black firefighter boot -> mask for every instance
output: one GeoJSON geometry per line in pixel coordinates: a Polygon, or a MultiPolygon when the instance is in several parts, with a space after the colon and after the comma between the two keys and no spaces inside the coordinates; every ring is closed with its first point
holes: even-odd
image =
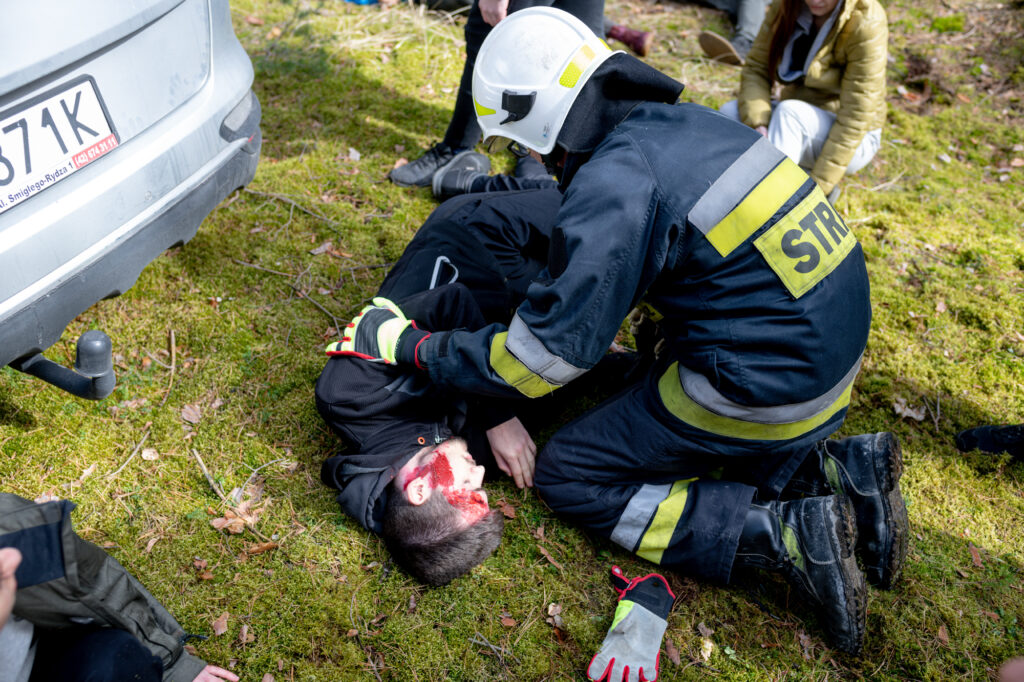
{"type": "Polygon", "coordinates": [[[909,526],[906,508],[899,486],[899,479],[903,471],[901,449],[895,434],[884,433],[866,434],[835,440],[819,441],[788,485],[783,495],[792,492],[810,496],[841,492],[850,497],[855,511],[859,537],[857,549],[869,583],[883,589],[891,589],[901,574],[909,543],[909,526]]]}
{"type": "Polygon", "coordinates": [[[853,509],[850,499],[840,494],[788,501],[754,502],[746,517],[733,567],[745,568],[756,567],[779,573],[815,606],[830,646],[855,655],[863,646],[866,623],[867,589],[864,575],[858,567],[854,555],[856,532],[853,509]]]}

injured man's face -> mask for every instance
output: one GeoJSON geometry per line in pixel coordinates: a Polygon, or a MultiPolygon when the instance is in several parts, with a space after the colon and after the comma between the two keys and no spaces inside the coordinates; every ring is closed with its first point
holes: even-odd
{"type": "Polygon", "coordinates": [[[467,450],[466,442],[459,438],[453,438],[434,446],[428,446],[419,451],[399,470],[396,483],[411,504],[420,505],[435,494],[440,494],[454,507],[459,510],[464,520],[469,524],[475,523],[489,512],[486,493],[482,488],[485,467],[478,465],[467,450]]]}

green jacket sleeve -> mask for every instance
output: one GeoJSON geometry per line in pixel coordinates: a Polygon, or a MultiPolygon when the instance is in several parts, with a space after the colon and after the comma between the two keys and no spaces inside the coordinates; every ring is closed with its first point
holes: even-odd
{"type": "Polygon", "coordinates": [[[771,95],[773,78],[769,71],[768,61],[771,38],[771,28],[780,9],[780,0],[776,0],[768,9],[760,30],[753,43],[742,68],[738,104],[741,121],[752,128],[768,125],[771,117],[771,95]]]}
{"type": "Polygon", "coordinates": [[[875,127],[885,100],[888,29],[884,12],[870,11],[866,13],[855,13],[842,29],[837,41],[836,58],[846,63],[841,82],[837,118],[810,174],[827,195],[843,176],[858,147],[866,134],[875,127]]]}

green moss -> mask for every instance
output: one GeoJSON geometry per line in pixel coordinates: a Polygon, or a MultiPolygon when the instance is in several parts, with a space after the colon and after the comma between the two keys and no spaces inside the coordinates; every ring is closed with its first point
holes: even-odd
{"type": "Polygon", "coordinates": [[[955,14],[951,15],[933,18],[931,25],[932,30],[940,33],[955,32],[962,32],[964,28],[965,18],[964,14],[955,14]]]}

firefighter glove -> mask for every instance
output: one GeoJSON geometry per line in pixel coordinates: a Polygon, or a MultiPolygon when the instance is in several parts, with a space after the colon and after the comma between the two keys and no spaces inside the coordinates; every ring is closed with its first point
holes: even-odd
{"type": "Polygon", "coordinates": [[[415,349],[419,342],[426,338],[430,334],[417,328],[414,321],[407,319],[397,305],[386,298],[377,297],[346,326],[341,342],[332,343],[327,350],[328,355],[346,355],[389,364],[395,364],[402,361],[415,362],[415,349]]]}
{"type": "Polygon", "coordinates": [[[587,671],[588,679],[597,682],[652,682],[657,679],[661,642],[667,626],[667,617],[676,598],[664,577],[658,574],[649,574],[641,578],[627,579],[617,565],[611,569],[611,582],[620,595],[612,624],[599,650],[592,659],[587,671]]]}

